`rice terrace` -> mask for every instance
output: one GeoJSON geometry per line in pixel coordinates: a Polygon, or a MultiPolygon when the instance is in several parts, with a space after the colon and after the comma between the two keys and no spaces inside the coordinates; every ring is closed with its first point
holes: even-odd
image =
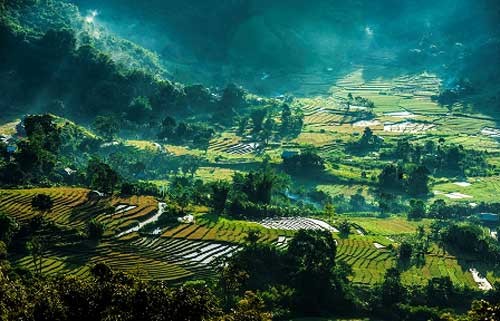
{"type": "Polygon", "coordinates": [[[209,2],[201,0],[178,1],[58,0],[30,1],[0,0],[0,227],[0,320],[72,320],[343,321],[496,321],[500,312],[500,100],[498,62],[500,58],[500,5],[491,0],[397,1],[278,0],[269,5],[257,0],[209,2]]]}

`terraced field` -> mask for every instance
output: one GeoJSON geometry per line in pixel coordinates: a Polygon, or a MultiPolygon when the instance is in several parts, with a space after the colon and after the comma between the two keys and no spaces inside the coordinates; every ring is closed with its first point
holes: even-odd
{"type": "Polygon", "coordinates": [[[421,267],[413,267],[406,271],[402,277],[404,282],[416,284],[423,284],[428,280],[434,277],[445,276],[443,277],[449,276],[452,282],[460,286],[467,286],[473,288],[477,288],[477,286],[473,279],[468,267],[460,265],[455,257],[446,255],[440,255],[433,253],[425,255],[425,265],[421,267]]]}
{"type": "Polygon", "coordinates": [[[338,244],[337,255],[337,259],[345,262],[352,266],[354,274],[352,281],[356,283],[372,284],[383,281],[385,270],[394,266],[395,262],[394,256],[388,249],[378,249],[373,245],[373,241],[370,238],[352,237],[347,239],[337,239],[338,244]]]}
{"type": "Polygon", "coordinates": [[[284,217],[280,218],[268,218],[261,221],[260,224],[267,228],[272,229],[295,231],[303,229],[308,230],[324,230],[332,232],[339,232],[336,228],[323,221],[316,219],[300,217],[284,217]]]}
{"type": "Polygon", "coordinates": [[[260,145],[258,142],[254,142],[250,141],[247,142],[243,141],[238,137],[228,133],[220,137],[213,139],[210,143],[209,148],[209,152],[217,154],[222,153],[238,156],[254,153],[259,149],[260,145]]]}
{"type": "MultiPolygon", "coordinates": [[[[355,236],[347,239],[337,239],[338,245],[337,255],[338,259],[351,265],[353,269],[354,275],[351,280],[356,283],[369,284],[377,283],[383,281],[385,270],[396,265],[396,259],[395,254],[388,249],[375,244],[374,240],[380,241],[380,238],[374,239],[370,237],[355,236]]],[[[469,264],[475,264],[472,262],[459,264],[457,258],[448,254],[433,250],[425,256],[425,264],[422,266],[412,266],[404,271],[402,275],[403,282],[410,284],[424,284],[433,277],[441,277],[448,276],[456,285],[478,288],[469,271],[469,264]]],[[[385,243],[393,243],[386,240],[385,243]]]]}
{"type": "Polygon", "coordinates": [[[365,126],[370,126],[380,135],[409,134],[417,134],[425,132],[431,129],[441,135],[443,130],[448,133],[454,132],[472,134],[489,138],[496,137],[496,125],[494,121],[487,121],[488,117],[483,115],[476,115],[472,117],[465,115],[451,115],[448,109],[432,101],[431,97],[439,93],[441,81],[437,76],[425,73],[419,75],[401,76],[390,79],[379,78],[368,80],[364,79],[364,69],[359,69],[336,81],[329,91],[330,95],[299,99],[299,104],[304,112],[306,128],[316,130],[328,130],[352,132],[354,126],[348,126],[360,122],[354,127],[365,126]],[[347,112],[345,105],[349,93],[355,97],[359,96],[369,99],[375,103],[375,119],[356,119],[355,111],[366,108],[353,105],[347,112]]]}
{"type": "MultiPolygon", "coordinates": [[[[237,247],[221,243],[172,239],[140,237],[136,234],[134,238],[120,241],[112,240],[104,242],[95,248],[79,248],[75,251],[56,249],[45,254],[47,258],[43,260],[42,271],[45,275],[68,274],[78,274],[84,276],[88,276],[90,267],[99,262],[105,263],[115,270],[128,272],[145,279],[165,280],[178,282],[194,276],[201,277],[209,277],[214,275],[216,258],[223,255],[230,255],[237,247]]],[[[26,256],[15,262],[29,269],[33,269],[33,264],[30,256],[26,256]]]]}
{"type": "MultiPolygon", "coordinates": [[[[80,188],[52,188],[24,190],[0,190],[0,209],[24,222],[36,214],[31,208],[31,198],[40,192],[53,196],[54,208],[46,217],[62,225],[82,228],[87,220],[94,217],[110,226],[111,230],[99,245],[85,242],[76,246],[47,248],[43,258],[42,271],[45,275],[68,274],[87,276],[91,266],[98,262],[105,262],[116,270],[133,273],[143,278],[178,282],[194,277],[213,277],[220,259],[231,255],[244,243],[249,232],[256,230],[262,234],[259,241],[272,244],[281,249],[286,249],[291,238],[298,229],[324,229],[334,233],[338,246],[338,259],[346,262],[352,266],[354,273],[352,280],[357,283],[370,284],[382,281],[386,268],[396,265],[395,254],[388,245],[395,243],[391,236],[414,232],[416,225],[398,218],[386,219],[360,218],[351,220],[368,231],[371,235],[352,235],[347,238],[340,238],[335,228],[322,221],[304,218],[268,219],[260,223],[232,220],[207,214],[197,214],[195,224],[181,224],[166,230],[159,236],[146,236],[133,232],[117,238],[117,231],[146,220],[159,209],[157,201],[150,197],[112,198],[94,201],[88,199],[88,190],[80,188]]],[[[448,276],[457,284],[475,287],[469,268],[478,264],[470,261],[459,262],[455,257],[433,248],[426,256],[425,264],[420,267],[412,267],[403,274],[403,280],[408,283],[422,284],[432,277],[448,276]]],[[[34,267],[31,256],[27,255],[15,258],[16,263],[29,269],[34,267]]],[[[489,281],[500,279],[485,266],[489,281]]]]}
{"type": "Polygon", "coordinates": [[[181,224],[163,233],[162,237],[195,240],[214,241],[236,243],[236,244],[245,242],[246,237],[250,231],[258,231],[261,233],[260,242],[267,242],[271,243],[276,241],[280,235],[292,235],[292,233],[285,231],[267,229],[259,224],[243,221],[235,221],[222,218],[208,218],[207,214],[206,217],[197,219],[195,224],[181,224]]]}
{"type": "Polygon", "coordinates": [[[388,236],[408,234],[415,233],[419,225],[428,226],[431,221],[429,220],[422,220],[417,222],[413,221],[409,221],[404,218],[397,217],[383,218],[385,219],[370,217],[356,217],[354,218],[350,218],[350,221],[359,225],[365,230],[369,233],[375,235],[388,236]]]}
{"type": "Polygon", "coordinates": [[[88,221],[93,218],[106,224],[109,234],[123,230],[135,225],[140,221],[155,213],[157,209],[157,203],[154,198],[145,196],[136,196],[127,198],[111,197],[94,200],[88,198],[89,190],[81,188],[39,188],[41,189],[18,190],[0,190],[0,210],[14,217],[21,222],[25,222],[39,214],[31,207],[31,201],[34,196],[39,193],[50,195],[54,203],[52,210],[43,216],[59,224],[76,228],[83,228],[88,221]]]}

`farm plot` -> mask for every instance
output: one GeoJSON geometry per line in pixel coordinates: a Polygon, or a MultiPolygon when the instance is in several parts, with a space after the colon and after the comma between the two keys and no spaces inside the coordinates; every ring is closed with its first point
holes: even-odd
{"type": "Polygon", "coordinates": [[[261,236],[259,240],[261,242],[271,243],[278,239],[278,233],[284,233],[276,230],[270,230],[265,228],[260,224],[243,221],[237,221],[221,218],[215,218],[208,215],[204,215],[196,219],[197,224],[181,224],[164,232],[162,237],[173,238],[179,238],[191,240],[216,241],[221,242],[244,243],[249,232],[252,231],[256,231],[260,232],[261,236]]]}
{"type": "Polygon", "coordinates": [[[381,125],[380,121],[376,120],[361,120],[363,121],[358,121],[352,124],[353,127],[370,127],[379,126],[381,125]]]}
{"type": "Polygon", "coordinates": [[[299,100],[300,104],[300,109],[304,112],[305,116],[312,115],[318,112],[327,111],[332,111],[340,109],[339,100],[332,97],[317,97],[315,98],[302,98],[299,100]]]}
{"type": "Polygon", "coordinates": [[[398,217],[385,218],[365,217],[354,217],[349,219],[350,221],[359,225],[370,234],[386,236],[406,234],[415,233],[419,225],[428,226],[431,221],[425,219],[418,222],[409,221],[404,218],[398,217]]]}
{"type": "MultiPolygon", "coordinates": [[[[396,258],[394,253],[380,243],[376,242],[370,237],[362,238],[358,236],[345,239],[338,239],[337,258],[352,266],[354,274],[351,278],[354,283],[371,284],[382,282],[386,270],[396,265],[396,258]]],[[[478,287],[468,269],[461,266],[456,258],[447,254],[438,254],[432,251],[426,255],[424,266],[413,266],[402,273],[402,279],[404,283],[421,285],[426,284],[431,278],[446,276],[450,277],[454,284],[474,288],[478,287]]]]}
{"type": "Polygon", "coordinates": [[[333,138],[332,135],[324,133],[312,133],[302,132],[298,137],[293,140],[293,142],[300,144],[308,144],[313,145],[318,147],[323,146],[329,144],[333,142],[333,138]]]}
{"type": "Polygon", "coordinates": [[[15,121],[4,123],[1,125],[0,126],[0,135],[4,135],[11,136],[15,134],[17,132],[16,127],[20,122],[20,120],[15,120],[15,121]]]}
{"type": "MultiPolygon", "coordinates": [[[[231,256],[239,247],[231,243],[198,241],[184,239],[140,237],[136,234],[131,239],[125,238],[118,241],[114,240],[105,242],[95,248],[81,247],[77,249],[55,249],[47,252],[42,262],[42,273],[47,276],[51,275],[70,274],[88,276],[90,267],[100,262],[105,263],[115,270],[134,274],[141,278],[179,282],[194,276],[208,278],[213,276],[219,263],[219,258],[231,256]]],[[[30,255],[16,260],[17,264],[29,269],[35,270],[30,255]]]]}
{"type": "Polygon", "coordinates": [[[232,155],[242,155],[249,154],[255,152],[259,149],[260,145],[261,144],[254,142],[250,142],[252,143],[239,143],[231,146],[225,149],[225,152],[232,155]]]}
{"type": "MultiPolygon", "coordinates": [[[[158,203],[158,209],[156,213],[152,216],[140,222],[135,226],[121,232],[117,235],[117,237],[138,231],[146,225],[157,221],[162,214],[163,216],[164,210],[165,212],[166,204],[164,203],[158,203]]],[[[133,209],[137,206],[129,206],[124,209],[129,208],[133,209]]]]}
{"type": "Polygon", "coordinates": [[[88,197],[89,190],[81,188],[38,188],[36,189],[0,190],[0,210],[12,216],[22,223],[27,221],[37,215],[40,215],[36,211],[32,209],[31,201],[34,196],[41,193],[49,195],[52,199],[54,203],[52,211],[42,214],[47,218],[59,224],[76,228],[81,228],[85,225],[87,221],[93,218],[106,224],[109,232],[120,231],[137,224],[141,221],[146,219],[156,211],[157,203],[153,197],[141,196],[136,196],[127,198],[113,197],[109,197],[91,201],[88,197]]]}
{"type": "Polygon", "coordinates": [[[63,224],[68,222],[68,218],[73,208],[86,203],[88,190],[84,189],[59,188],[55,189],[39,188],[41,189],[15,190],[0,190],[0,210],[14,217],[18,220],[22,222],[26,221],[38,214],[32,208],[31,201],[34,196],[41,193],[50,195],[53,201],[53,208],[51,212],[46,215],[50,218],[53,219],[57,222],[63,224]]]}
{"type": "Polygon", "coordinates": [[[393,254],[388,249],[377,249],[369,238],[362,239],[358,236],[357,238],[339,239],[338,240],[337,256],[338,260],[343,261],[352,266],[354,274],[352,277],[352,281],[356,283],[368,284],[372,284],[380,282],[383,280],[385,271],[394,266],[395,262],[393,254]]]}
{"type": "Polygon", "coordinates": [[[225,180],[230,181],[234,175],[238,171],[231,169],[227,168],[215,167],[201,167],[196,171],[196,176],[200,178],[206,182],[216,181],[221,180],[225,180]]]}
{"type": "Polygon", "coordinates": [[[218,264],[218,259],[230,256],[240,247],[231,243],[170,238],[160,237],[162,238],[153,238],[143,237],[125,245],[125,249],[130,246],[135,253],[139,253],[144,256],[149,257],[172,264],[177,265],[194,274],[201,275],[209,275],[214,270],[214,266],[218,264]]]}
{"type": "Polygon", "coordinates": [[[403,112],[398,112],[386,113],[383,115],[396,118],[405,118],[403,119],[411,118],[415,118],[416,116],[415,114],[405,111],[403,112]]]}
{"type": "Polygon", "coordinates": [[[260,220],[260,224],[269,229],[288,230],[295,231],[303,229],[308,230],[324,230],[334,232],[339,232],[336,228],[323,221],[315,219],[310,218],[298,217],[283,217],[281,218],[268,218],[261,221],[260,220]]]}
{"type": "Polygon", "coordinates": [[[467,183],[471,185],[467,186],[462,186],[455,184],[456,182],[437,184],[433,186],[434,193],[436,198],[441,198],[445,197],[450,200],[457,201],[471,201],[472,198],[476,202],[494,202],[498,200],[498,194],[500,191],[500,176],[492,176],[490,177],[482,177],[470,178],[467,183]]]}
{"type": "Polygon", "coordinates": [[[314,124],[324,124],[328,125],[337,124],[343,122],[350,122],[351,118],[350,117],[346,115],[346,116],[338,113],[334,113],[320,110],[316,112],[309,115],[305,116],[304,121],[307,124],[313,125],[314,124]]]}
{"type": "Polygon", "coordinates": [[[435,125],[433,124],[415,122],[407,121],[403,121],[405,122],[393,123],[385,123],[384,126],[384,131],[386,132],[405,133],[409,133],[414,134],[423,133],[435,127],[435,125]]]}
{"type": "Polygon", "coordinates": [[[430,253],[425,256],[425,262],[424,266],[420,267],[413,266],[402,274],[402,279],[405,283],[412,284],[424,284],[433,277],[449,277],[455,285],[463,286],[467,286],[471,288],[477,288],[477,285],[474,281],[471,274],[468,269],[461,266],[460,265],[455,257],[447,255],[439,255],[430,253]]]}
{"type": "Polygon", "coordinates": [[[481,130],[481,134],[487,136],[494,138],[500,138],[500,129],[487,127],[481,130]]]}
{"type": "Polygon", "coordinates": [[[226,133],[221,136],[216,138],[211,141],[210,140],[209,151],[217,153],[225,152],[232,147],[239,145],[237,144],[242,144],[241,139],[238,137],[230,133],[226,133]]]}

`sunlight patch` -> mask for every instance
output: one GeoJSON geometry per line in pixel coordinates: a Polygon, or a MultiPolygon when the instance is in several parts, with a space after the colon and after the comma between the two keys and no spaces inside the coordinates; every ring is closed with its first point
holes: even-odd
{"type": "Polygon", "coordinates": [[[88,15],[84,18],[85,22],[91,24],[89,23],[93,23],[95,18],[98,14],[99,13],[95,10],[91,10],[88,15]]]}

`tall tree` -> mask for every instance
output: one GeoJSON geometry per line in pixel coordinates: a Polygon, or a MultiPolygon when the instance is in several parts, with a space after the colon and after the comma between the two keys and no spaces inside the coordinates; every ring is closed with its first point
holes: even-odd
{"type": "Polygon", "coordinates": [[[225,181],[217,181],[211,185],[212,192],[211,195],[211,200],[213,211],[217,214],[222,214],[224,211],[230,190],[230,184],[225,181]]]}
{"type": "Polygon", "coordinates": [[[137,123],[143,123],[150,119],[152,110],[151,104],[149,98],[142,96],[138,96],[131,101],[128,108],[126,116],[128,120],[137,123]]]}
{"type": "Polygon", "coordinates": [[[104,193],[112,193],[115,187],[119,180],[118,174],[107,164],[102,162],[96,158],[92,158],[89,162],[87,166],[86,175],[89,186],[98,190],[104,193]]]}
{"type": "Polygon", "coordinates": [[[253,126],[253,132],[255,133],[259,133],[262,129],[263,122],[267,114],[267,110],[263,108],[260,108],[253,111],[252,112],[250,116],[252,120],[253,126]]]}
{"type": "Polygon", "coordinates": [[[300,312],[316,315],[343,301],[345,293],[335,273],[336,257],[336,244],[330,232],[322,231],[300,230],[290,242],[287,254],[290,258],[292,263],[293,269],[291,277],[291,281],[296,291],[294,303],[300,312]]]}
{"type": "Polygon", "coordinates": [[[106,140],[111,141],[118,134],[120,127],[119,123],[116,118],[116,116],[97,116],[94,121],[93,126],[97,133],[102,136],[106,140]]]}
{"type": "Polygon", "coordinates": [[[37,194],[32,198],[31,203],[31,205],[33,209],[43,214],[50,212],[54,204],[52,199],[50,195],[44,194],[37,194]]]}
{"type": "Polygon", "coordinates": [[[407,183],[408,193],[412,195],[426,195],[429,191],[428,185],[429,179],[429,173],[428,169],[424,166],[417,166],[412,170],[408,176],[407,183]]]}

